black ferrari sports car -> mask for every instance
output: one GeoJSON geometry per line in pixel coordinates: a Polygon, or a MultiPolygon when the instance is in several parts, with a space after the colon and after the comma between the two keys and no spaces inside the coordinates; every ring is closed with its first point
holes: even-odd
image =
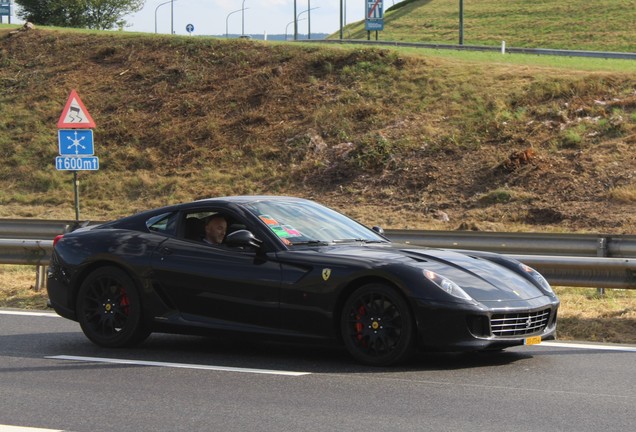
{"type": "Polygon", "coordinates": [[[517,345],[538,343],[555,337],[559,301],[546,280],[534,269],[502,255],[484,252],[434,249],[391,243],[377,226],[371,229],[327,207],[306,199],[268,196],[241,196],[208,199],[160,208],[99,225],[84,227],[56,238],[48,276],[49,301],[59,315],[78,322],[88,339],[104,347],[129,346],[143,341],[151,332],[247,334],[275,337],[299,337],[303,340],[332,341],[342,344],[356,360],[373,365],[388,365],[403,361],[417,348],[448,351],[498,350],[517,345]],[[221,244],[212,244],[207,238],[212,226],[221,232],[221,244]]]}

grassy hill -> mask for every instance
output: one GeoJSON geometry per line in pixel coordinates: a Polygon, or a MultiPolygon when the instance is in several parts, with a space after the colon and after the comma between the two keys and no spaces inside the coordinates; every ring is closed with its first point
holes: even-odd
{"type": "Polygon", "coordinates": [[[100,171],[79,173],[82,219],[109,219],[150,207],[218,195],[263,193],[305,196],[330,204],[368,223],[391,228],[414,228],[634,232],[636,225],[636,186],[633,148],[636,143],[636,66],[626,61],[591,63],[554,58],[552,66],[537,66],[510,56],[448,56],[429,51],[408,51],[114,33],[83,32],[42,29],[12,33],[6,25],[0,32],[0,151],[4,158],[0,168],[0,217],[74,218],[71,173],[54,170],[54,160],[58,153],[56,124],[71,89],[76,89],[95,121],[95,149],[100,161],[100,171]]]}
{"type": "MultiPolygon", "coordinates": [[[[468,1],[464,2],[464,45],[500,45],[503,40],[510,47],[523,47],[606,51],[636,52],[636,40],[634,33],[636,18],[636,0],[532,0],[488,0],[468,1]]],[[[379,40],[426,42],[432,43],[455,44],[459,43],[459,0],[409,0],[401,2],[391,2],[385,0],[385,29],[379,33],[379,40]]],[[[346,26],[345,39],[367,39],[363,21],[346,26]]]]}

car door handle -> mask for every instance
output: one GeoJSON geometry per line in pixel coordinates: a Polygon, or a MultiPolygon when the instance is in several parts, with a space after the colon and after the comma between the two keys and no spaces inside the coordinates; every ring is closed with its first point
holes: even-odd
{"type": "Polygon", "coordinates": [[[162,256],[166,256],[170,255],[174,252],[171,248],[167,247],[162,247],[159,252],[162,256]]]}

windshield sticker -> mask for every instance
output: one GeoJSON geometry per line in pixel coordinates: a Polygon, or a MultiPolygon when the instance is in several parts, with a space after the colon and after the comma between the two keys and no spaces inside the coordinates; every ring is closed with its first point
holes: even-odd
{"type": "Polygon", "coordinates": [[[285,238],[290,236],[288,232],[285,230],[279,225],[274,225],[276,226],[269,226],[269,227],[278,237],[285,238]]]}
{"type": "Polygon", "coordinates": [[[297,230],[289,225],[282,225],[275,219],[268,215],[260,215],[259,218],[279,237],[283,239],[290,237],[300,237],[303,235],[297,230]]]}
{"type": "Polygon", "coordinates": [[[269,226],[275,225],[279,225],[279,224],[275,219],[268,215],[259,215],[260,219],[269,226]]]}
{"type": "Polygon", "coordinates": [[[283,225],[282,227],[289,235],[290,236],[295,237],[299,237],[303,235],[298,231],[292,227],[288,225],[283,225]]]}

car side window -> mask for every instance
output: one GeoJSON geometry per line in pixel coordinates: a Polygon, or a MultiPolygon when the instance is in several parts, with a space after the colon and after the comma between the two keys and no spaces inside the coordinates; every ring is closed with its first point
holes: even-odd
{"type": "Polygon", "coordinates": [[[175,235],[176,231],[176,213],[168,213],[155,216],[146,221],[146,225],[149,231],[154,232],[170,235],[175,235]]]}
{"type": "Polygon", "coordinates": [[[188,240],[199,242],[208,246],[215,246],[237,251],[246,249],[246,247],[230,247],[225,244],[225,238],[229,235],[239,230],[250,229],[242,221],[224,210],[210,209],[199,209],[182,214],[182,227],[178,236],[188,240]],[[224,220],[225,231],[222,238],[214,238],[213,231],[210,237],[206,236],[206,230],[205,226],[208,220],[216,216],[221,216],[224,220]]]}

